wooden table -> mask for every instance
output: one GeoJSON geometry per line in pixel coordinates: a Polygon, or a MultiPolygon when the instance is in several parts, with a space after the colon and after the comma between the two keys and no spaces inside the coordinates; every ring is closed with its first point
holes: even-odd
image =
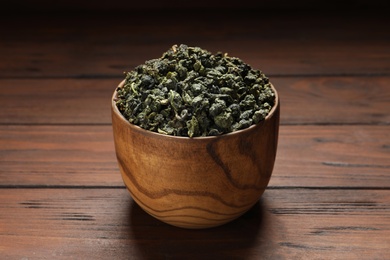
{"type": "Polygon", "coordinates": [[[361,12],[338,13],[280,12],[266,14],[259,10],[240,12],[229,9],[221,14],[191,10],[179,15],[173,10],[126,13],[57,13],[2,15],[0,21],[0,259],[9,259],[295,259],[390,259],[390,25],[387,13],[361,12]],[[257,204],[247,213],[238,219],[221,227],[202,230],[190,230],[173,227],[154,219],[137,206],[124,187],[115,157],[110,114],[110,97],[116,86],[123,78],[123,74],[146,60],[158,57],[173,45],[182,43],[214,51],[221,51],[240,58],[267,74],[281,96],[281,120],[279,146],[273,174],[268,188],[257,204]]]}

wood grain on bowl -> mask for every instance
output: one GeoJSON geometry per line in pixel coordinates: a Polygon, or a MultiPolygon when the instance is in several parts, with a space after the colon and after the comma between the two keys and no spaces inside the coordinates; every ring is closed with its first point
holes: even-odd
{"type": "Polygon", "coordinates": [[[115,104],[115,92],[112,103],[112,121],[116,154],[123,180],[132,197],[146,212],[160,220],[175,226],[190,228],[204,228],[218,226],[237,218],[248,210],[258,201],[268,184],[273,170],[277,147],[279,122],[279,101],[276,93],[276,104],[265,120],[246,129],[219,136],[190,138],[164,135],[145,130],[128,122],[120,113],[115,104]]]}

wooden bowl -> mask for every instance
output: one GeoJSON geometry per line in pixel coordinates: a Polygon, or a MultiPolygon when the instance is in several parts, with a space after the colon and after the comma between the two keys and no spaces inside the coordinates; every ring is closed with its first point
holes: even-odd
{"type": "MultiPolygon", "coordinates": [[[[272,173],[277,149],[280,107],[277,92],[273,87],[276,95],[275,105],[265,120],[246,129],[219,136],[193,138],[169,136],[145,130],[128,122],[122,115],[115,104],[117,94],[115,90],[112,99],[112,121],[115,146],[118,163],[123,180],[132,197],[140,207],[152,216],[166,223],[179,227],[196,229],[214,227],[232,221],[247,211],[258,201],[268,184],[272,173]]],[[[122,87],[125,81],[121,81],[118,87],[122,87]]]]}

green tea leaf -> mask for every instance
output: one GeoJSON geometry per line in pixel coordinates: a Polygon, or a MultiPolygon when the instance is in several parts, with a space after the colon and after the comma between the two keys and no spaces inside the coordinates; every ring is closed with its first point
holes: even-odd
{"type": "Polygon", "coordinates": [[[238,58],[229,56],[220,52],[213,54],[198,47],[192,47],[182,44],[173,46],[159,58],[150,60],[138,66],[133,70],[125,73],[125,82],[123,87],[117,89],[117,97],[116,104],[119,110],[128,121],[145,129],[167,135],[172,135],[193,137],[200,136],[219,135],[243,129],[260,122],[267,116],[275,103],[275,96],[268,79],[260,70],[256,70],[238,58]]]}

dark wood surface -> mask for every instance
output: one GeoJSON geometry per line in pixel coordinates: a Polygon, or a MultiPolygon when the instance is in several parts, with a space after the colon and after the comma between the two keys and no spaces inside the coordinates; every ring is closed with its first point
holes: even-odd
{"type": "Polygon", "coordinates": [[[348,9],[344,3],[343,12],[284,8],[280,10],[255,9],[244,12],[234,8],[219,9],[217,5],[210,11],[187,8],[181,10],[157,8],[111,13],[98,6],[89,12],[57,12],[56,8],[42,8],[41,12],[15,12],[12,6],[0,18],[0,259],[324,259],[388,259],[390,251],[390,20],[384,9],[348,9]],[[258,203],[242,217],[221,227],[202,230],[188,230],[169,226],[151,217],[138,207],[124,187],[115,157],[110,114],[110,99],[124,72],[149,59],[158,57],[176,43],[200,46],[214,52],[221,51],[240,58],[266,73],[278,91],[281,99],[281,120],[279,146],[273,174],[268,188],[258,203]]]}

